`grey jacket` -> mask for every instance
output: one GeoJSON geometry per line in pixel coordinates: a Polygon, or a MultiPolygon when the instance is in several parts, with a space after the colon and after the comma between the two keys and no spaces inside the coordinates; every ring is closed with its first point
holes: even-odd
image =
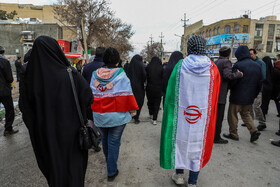
{"type": "Polygon", "coordinates": [[[226,104],[226,101],[228,89],[228,84],[230,80],[241,78],[242,76],[241,72],[237,72],[233,73],[232,70],[232,64],[230,60],[224,57],[222,57],[220,56],[214,63],[216,64],[219,70],[221,78],[221,83],[219,96],[218,103],[221,104],[226,104]]]}
{"type": "Polygon", "coordinates": [[[13,76],[12,74],[10,62],[4,57],[1,54],[0,57],[0,96],[7,96],[11,95],[11,84],[13,81],[13,76]]]}

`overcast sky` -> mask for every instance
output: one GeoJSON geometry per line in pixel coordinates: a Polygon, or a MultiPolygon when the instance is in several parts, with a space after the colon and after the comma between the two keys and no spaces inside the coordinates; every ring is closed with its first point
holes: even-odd
{"type": "MultiPolygon", "coordinates": [[[[162,32],[164,36],[163,40],[165,49],[165,51],[170,51],[179,50],[180,46],[180,37],[174,35],[183,35],[183,22],[180,20],[184,18],[184,13],[186,13],[189,20],[188,24],[191,24],[203,19],[204,26],[223,19],[237,18],[244,14],[246,10],[251,10],[251,17],[255,19],[266,16],[271,15],[274,9],[274,15],[277,15],[280,19],[280,0],[171,0],[111,0],[111,9],[115,11],[116,17],[122,18],[122,21],[133,25],[133,29],[135,33],[131,40],[135,49],[135,53],[140,52],[150,39],[152,34],[153,41],[159,42],[161,33],[162,32]]],[[[50,5],[58,1],[55,0],[0,0],[3,3],[10,3],[50,5]]]]}

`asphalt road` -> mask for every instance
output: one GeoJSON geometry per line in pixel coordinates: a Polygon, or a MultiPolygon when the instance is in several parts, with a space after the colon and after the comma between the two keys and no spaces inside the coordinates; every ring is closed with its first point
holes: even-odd
{"type": "MultiPolygon", "coordinates": [[[[229,140],[229,144],[223,145],[214,145],[211,159],[207,165],[201,170],[198,180],[198,187],[262,187],[266,186],[273,187],[280,187],[280,148],[271,145],[270,140],[273,139],[279,140],[280,137],[275,134],[279,127],[278,125],[279,119],[276,115],[276,111],[275,104],[271,102],[269,113],[267,117],[267,129],[262,132],[259,140],[254,143],[250,143],[250,138],[249,131],[244,127],[239,126],[239,131],[240,141],[234,141],[229,140]]],[[[98,153],[90,151],[89,156],[89,160],[86,178],[86,186],[141,186],[145,187],[156,186],[177,186],[171,181],[171,176],[174,171],[160,168],[159,163],[159,152],[162,109],[159,114],[159,122],[157,126],[153,126],[148,116],[147,106],[144,105],[140,118],[141,122],[138,126],[133,123],[128,123],[123,135],[118,165],[120,173],[113,183],[106,182],[106,169],[105,160],[102,151],[98,153]]],[[[0,187],[17,186],[35,186],[33,187],[47,186],[46,181],[37,166],[27,130],[21,119],[20,113],[16,118],[14,125],[19,129],[19,133],[9,137],[3,137],[3,122],[0,122],[0,148],[1,152],[0,157],[0,187]]],[[[226,118],[223,123],[223,127],[222,132],[228,132],[228,126],[226,118]]],[[[189,173],[186,170],[186,179],[189,173]]]]}

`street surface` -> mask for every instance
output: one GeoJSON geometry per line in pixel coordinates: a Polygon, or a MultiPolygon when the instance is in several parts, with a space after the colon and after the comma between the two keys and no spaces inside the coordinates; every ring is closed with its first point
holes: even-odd
{"type": "MultiPolygon", "coordinates": [[[[221,145],[214,144],[212,156],[209,162],[201,171],[198,178],[198,187],[262,187],[266,186],[273,187],[280,187],[280,148],[270,144],[270,139],[280,140],[280,137],[275,134],[279,127],[278,123],[279,119],[276,115],[276,109],[275,104],[271,101],[269,113],[267,117],[267,129],[262,132],[259,140],[254,143],[250,143],[250,138],[249,131],[244,127],[239,126],[239,131],[240,141],[235,141],[229,140],[229,144],[221,145]]],[[[102,151],[96,153],[91,150],[89,153],[89,160],[86,177],[86,186],[116,186],[120,187],[125,186],[137,186],[141,187],[176,186],[171,179],[171,176],[174,171],[160,168],[159,160],[160,137],[162,114],[162,109],[159,113],[159,120],[158,125],[153,126],[149,118],[147,106],[148,105],[144,104],[140,117],[141,124],[128,123],[123,135],[118,164],[119,174],[115,181],[111,183],[107,182],[106,169],[106,163],[102,151]]],[[[19,133],[9,137],[3,137],[4,123],[0,121],[0,148],[1,152],[0,157],[0,187],[13,187],[32,186],[36,187],[47,186],[46,180],[38,168],[31,145],[27,129],[22,120],[19,111],[14,123],[15,128],[19,129],[19,133]]],[[[227,115],[226,113],[223,125],[222,133],[228,132],[227,115]]],[[[188,177],[188,171],[186,171],[184,176],[188,177]]]]}

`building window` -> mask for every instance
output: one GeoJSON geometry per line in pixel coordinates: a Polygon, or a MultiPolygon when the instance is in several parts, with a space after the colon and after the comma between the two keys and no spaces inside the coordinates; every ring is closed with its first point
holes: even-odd
{"type": "Polygon", "coordinates": [[[226,25],[224,29],[224,33],[227,34],[229,34],[231,31],[231,26],[227,25],[226,25]]]}
{"type": "Polygon", "coordinates": [[[263,32],[263,24],[256,24],[255,34],[255,38],[260,39],[262,38],[263,32]]]}
{"type": "Polygon", "coordinates": [[[274,41],[267,41],[267,43],[266,52],[272,53],[270,52],[272,52],[273,42],[274,41]]]}
{"type": "Polygon", "coordinates": [[[235,24],[233,28],[235,33],[239,33],[239,25],[237,24],[235,24]]]}
{"type": "Polygon", "coordinates": [[[217,30],[218,29],[214,28],[214,35],[217,35],[217,30]]]}
{"type": "Polygon", "coordinates": [[[248,33],[248,25],[243,25],[243,33],[248,33]]]}
{"type": "Polygon", "coordinates": [[[206,38],[205,37],[205,33],[203,32],[202,32],[202,37],[206,38]]]}
{"type": "Polygon", "coordinates": [[[220,27],[218,27],[217,32],[218,36],[220,33],[220,27]]]}
{"type": "Polygon", "coordinates": [[[209,37],[211,37],[212,33],[211,28],[209,31],[209,37]]]}
{"type": "Polygon", "coordinates": [[[275,24],[269,24],[268,33],[268,39],[272,39],[273,41],[275,29],[275,24]]]}
{"type": "Polygon", "coordinates": [[[275,47],[275,52],[279,52],[280,50],[280,39],[276,39],[276,47],[275,45],[276,49],[275,47]]]}
{"type": "Polygon", "coordinates": [[[254,43],[253,48],[256,49],[260,49],[258,48],[259,46],[262,42],[261,40],[254,40],[254,43]]]}
{"type": "Polygon", "coordinates": [[[277,28],[276,37],[280,37],[280,25],[277,25],[277,28]]]}
{"type": "Polygon", "coordinates": [[[206,37],[210,36],[208,34],[208,29],[206,32],[206,37]]]}

